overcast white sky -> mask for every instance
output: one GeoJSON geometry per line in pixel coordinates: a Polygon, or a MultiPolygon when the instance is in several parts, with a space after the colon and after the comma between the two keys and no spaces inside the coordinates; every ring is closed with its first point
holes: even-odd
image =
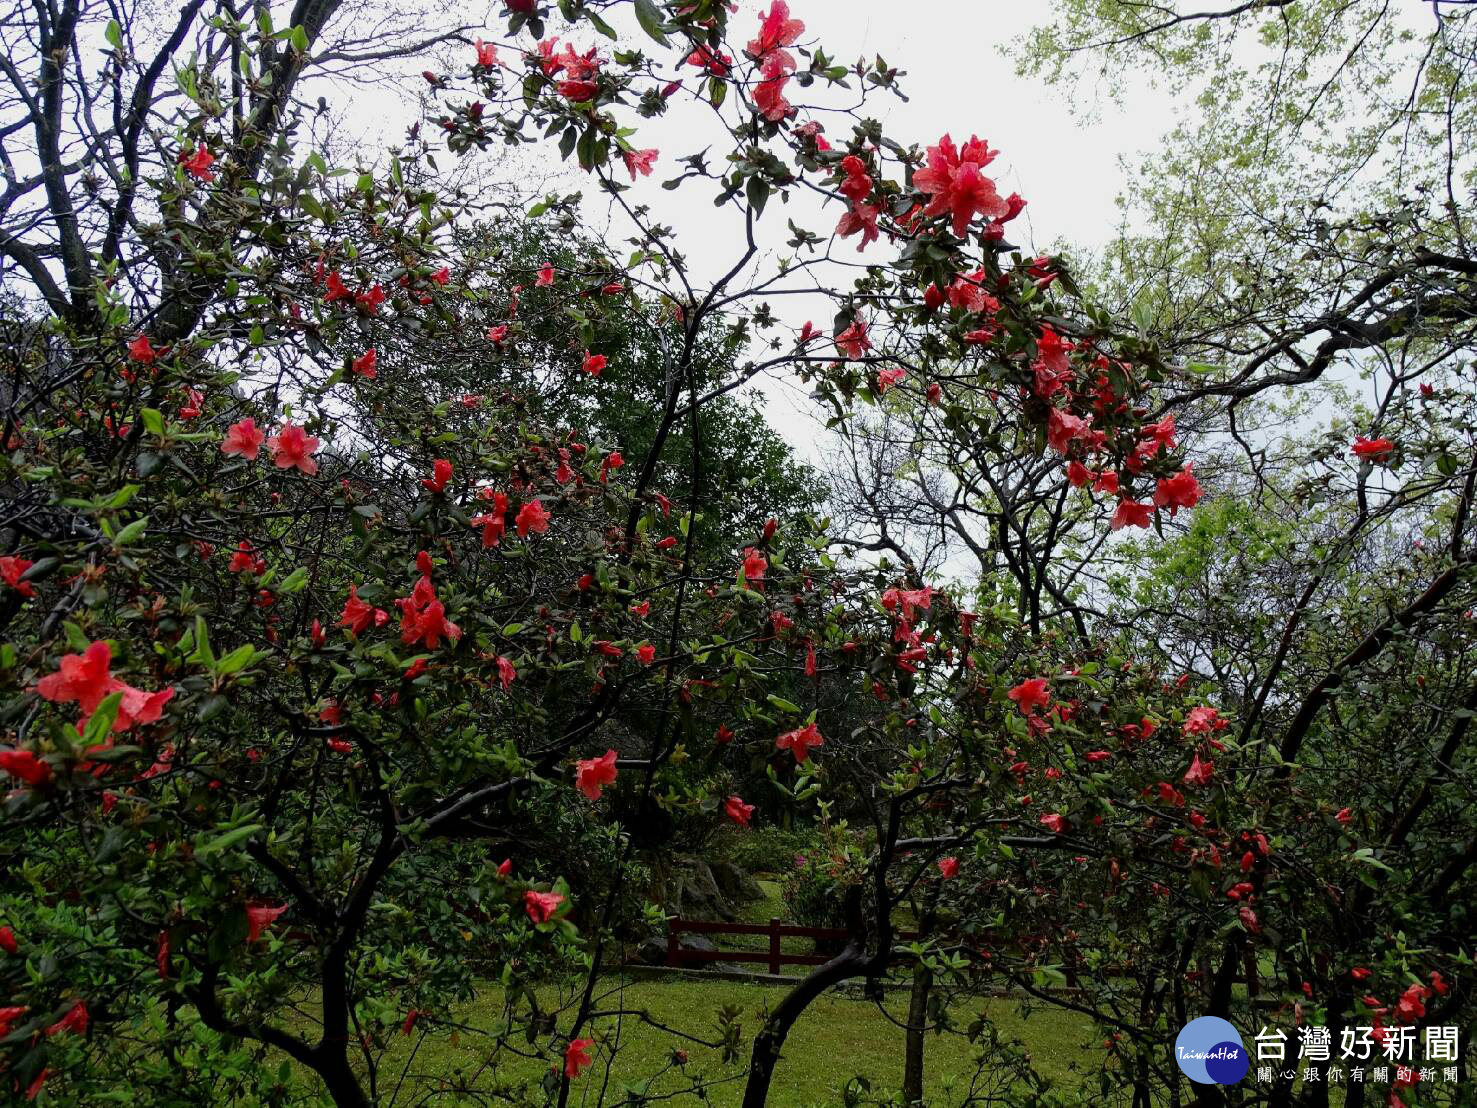
{"type": "MultiPolygon", "coordinates": [[[[1104,244],[1116,224],[1115,198],[1128,184],[1119,159],[1151,149],[1172,121],[1172,107],[1142,85],[1118,90],[1123,106],[1104,102],[1091,124],[1070,110],[1065,92],[1016,75],[1013,63],[999,50],[1049,14],[1043,0],[793,0],[790,13],[807,24],[803,44],[822,46],[841,63],[878,54],[907,74],[900,80],[909,102],[884,94],[869,100],[869,110],[880,116],[887,133],[905,143],[931,144],[946,132],[961,140],[975,133],[1002,152],[992,167],[1001,193],[1019,192],[1030,205],[1012,228],[1012,240],[1037,249],[1061,242],[1089,251],[1104,244]]],[[[658,184],[678,171],[675,159],[723,136],[694,137],[694,126],[702,126],[702,109],[690,107],[649,122],[629,113],[639,131],[633,142],[663,150],[653,177],[638,182],[630,196],[650,204],[677,232],[678,243],[699,269],[715,275],[728,265],[720,248],[743,242],[740,225],[714,210],[709,183],[664,192],[658,184]]],[[[806,459],[815,461],[824,436],[799,391],[783,380],[760,382],[768,417],[806,459]]],[[[349,121],[371,144],[388,145],[400,139],[403,113],[373,96],[358,99],[349,121]]],[[[580,173],[569,173],[559,184],[561,191],[584,188],[589,222],[617,241],[630,229],[580,173]]],[[[743,0],[730,21],[732,42],[746,42],[770,0],[743,0]]],[[[772,208],[761,222],[761,239],[783,251],[786,213],[772,208]]],[[[815,307],[818,325],[829,319],[829,310],[787,299],[775,311],[799,324],[815,307]]],[[[838,209],[800,221],[814,230],[828,232],[839,215],[838,209]]],[[[605,54],[612,44],[586,29],[572,37],[576,46],[598,45],[605,54]]],[[[830,95],[792,87],[791,98],[801,102],[830,95]]],[[[881,260],[889,248],[885,240],[869,249],[864,260],[881,260]]],[[[488,24],[488,38],[502,40],[505,28],[499,19],[488,24]]]]}
{"type": "MultiPolygon", "coordinates": [[[[1012,231],[1016,239],[1041,249],[1059,241],[1090,250],[1105,244],[1116,224],[1115,197],[1128,185],[1119,157],[1151,149],[1173,121],[1173,108],[1144,84],[1119,89],[1122,107],[1104,102],[1091,126],[1070,109],[1065,92],[1016,75],[1014,64],[999,51],[1046,16],[1048,5],[1041,0],[791,0],[791,15],[806,21],[805,41],[817,41],[840,62],[878,54],[907,73],[901,80],[908,102],[884,95],[871,100],[888,133],[905,142],[931,143],[946,132],[960,140],[976,133],[1002,152],[992,167],[1001,193],[1019,192],[1030,204],[1012,231]]],[[[805,457],[814,460],[825,435],[810,416],[802,394],[787,381],[773,380],[760,384],[769,419],[805,457]]],[[[638,195],[673,212],[667,219],[689,235],[715,219],[708,197],[695,188],[663,193],[655,183],[673,170],[666,159],[638,195]]],[[[745,0],[730,22],[734,39],[741,42],[769,1],[745,0]]],[[[676,123],[666,132],[643,122],[641,143],[685,153],[676,123]]],[[[875,258],[887,244],[879,242],[864,257],[875,258]]],[[[828,231],[838,212],[814,228],[828,231]]],[[[785,229],[782,217],[770,220],[776,232],[785,229]]]]}

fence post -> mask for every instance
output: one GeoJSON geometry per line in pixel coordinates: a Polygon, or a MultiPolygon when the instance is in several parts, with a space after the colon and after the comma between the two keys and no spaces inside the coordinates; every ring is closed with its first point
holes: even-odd
{"type": "Polygon", "coordinates": [[[779,975],[781,971],[781,950],[780,919],[771,916],[769,923],[769,971],[771,975],[779,975]]]}
{"type": "Polygon", "coordinates": [[[674,925],[676,921],[674,917],[669,922],[669,927],[667,939],[667,945],[666,964],[670,967],[678,966],[679,933],[674,925]]]}
{"type": "Polygon", "coordinates": [[[1247,990],[1249,1000],[1257,997],[1259,989],[1257,957],[1255,948],[1249,945],[1247,946],[1244,957],[1244,970],[1246,977],[1247,990]]]}

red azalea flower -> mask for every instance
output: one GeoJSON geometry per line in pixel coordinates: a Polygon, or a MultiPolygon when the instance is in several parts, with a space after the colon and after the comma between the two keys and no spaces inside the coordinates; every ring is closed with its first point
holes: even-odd
{"type": "Polygon", "coordinates": [[[1208,760],[1202,761],[1197,753],[1192,758],[1192,763],[1183,778],[1185,783],[1198,786],[1208,785],[1213,776],[1214,763],[1208,760]]]}
{"type": "Polygon", "coordinates": [[[776,740],[776,748],[782,750],[789,749],[793,754],[797,763],[808,761],[810,749],[824,744],[824,738],[815,723],[811,722],[802,727],[782,734],[776,740]]]}
{"type": "Polygon", "coordinates": [[[453,474],[453,467],[451,461],[444,459],[436,459],[433,463],[432,477],[420,480],[421,485],[428,490],[438,494],[444,491],[453,474]]]}
{"type": "Polygon", "coordinates": [[[127,347],[131,359],[141,364],[152,364],[159,353],[151,345],[148,337],[141,334],[131,341],[127,347]]]}
{"type": "Polygon", "coordinates": [[[522,504],[515,520],[516,532],[521,539],[531,533],[546,533],[551,516],[538,498],[522,504]]]}
{"type": "Polygon", "coordinates": [[[530,919],[536,924],[549,922],[565,899],[560,893],[527,890],[524,895],[525,909],[530,919]]]}
{"type": "Polygon", "coordinates": [[[245,910],[248,922],[248,931],[245,942],[249,945],[256,943],[264,931],[271,927],[275,920],[287,911],[291,905],[285,904],[279,907],[274,907],[263,905],[248,906],[245,910]]]}
{"type": "Polygon", "coordinates": [[[659,151],[655,149],[642,149],[644,150],[623,151],[621,155],[633,182],[638,175],[649,176],[652,172],[653,165],[659,155],[659,151]]]}
{"type": "Polygon", "coordinates": [[[208,183],[214,180],[214,174],[210,167],[216,161],[214,156],[205,145],[197,145],[193,152],[188,154],[182,149],[179,154],[179,162],[190,175],[202,182],[208,183]]]}
{"type": "Polygon", "coordinates": [[[388,615],[384,610],[376,608],[359,598],[356,584],[350,583],[349,594],[337,625],[346,628],[357,636],[363,633],[369,626],[372,621],[376,627],[381,626],[388,620],[388,615]]]}
{"type": "Polygon", "coordinates": [[[1015,702],[1022,715],[1030,716],[1035,714],[1036,709],[1045,707],[1051,701],[1047,680],[1043,678],[1026,679],[1008,691],[1007,698],[1015,702]]]}
{"type": "Polygon", "coordinates": [[[837,348],[847,358],[861,358],[872,346],[868,334],[868,326],[865,321],[856,320],[835,336],[834,342],[837,348]]]}
{"type": "Polygon", "coordinates": [[[272,453],[274,465],[281,469],[295,468],[311,476],[317,472],[318,466],[312,455],[320,448],[321,440],[316,437],[309,436],[302,427],[286,421],[275,435],[265,441],[272,453]]]}
{"type": "Polygon", "coordinates": [[[58,1021],[45,1029],[46,1036],[53,1036],[65,1031],[81,1035],[86,1033],[89,1023],[89,1016],[85,1000],[78,999],[58,1021]]]}
{"type": "Polygon", "coordinates": [[[978,214],[990,219],[1001,219],[1010,208],[996,190],[993,180],[984,176],[982,170],[998,155],[983,141],[974,136],[958,150],[947,133],[937,145],[928,148],[926,166],[914,173],[914,185],[930,198],[922,213],[927,218],[947,212],[951,217],[951,229],[956,237],[965,238],[970,221],[978,214]]]}
{"type": "Polygon", "coordinates": [[[591,801],[598,800],[605,785],[613,784],[617,777],[616,752],[612,749],[597,758],[576,760],[576,787],[591,801]]]}
{"type": "Polygon", "coordinates": [[[1120,500],[1110,523],[1110,529],[1119,530],[1129,526],[1145,528],[1150,526],[1154,510],[1152,505],[1125,498],[1120,500]]]}
{"type": "Polygon", "coordinates": [[[750,826],[750,821],[756,806],[744,802],[740,796],[732,795],[726,798],[724,812],[725,816],[737,825],[746,828],[750,826]]]}
{"type": "Polygon", "coordinates": [[[221,453],[228,456],[236,455],[251,461],[256,460],[266,437],[264,431],[258,428],[252,418],[245,418],[229,427],[221,446],[221,453]]]}
{"type": "Polygon", "coordinates": [[[517,676],[517,671],[512,662],[499,654],[495,659],[495,663],[498,674],[498,678],[502,688],[506,693],[517,676]]]}
{"type": "Polygon", "coordinates": [[[1187,463],[1181,472],[1170,478],[1159,479],[1152,502],[1157,507],[1169,507],[1173,517],[1179,508],[1193,508],[1200,498],[1202,490],[1191,472],[1192,467],[1187,463]]]}
{"type": "Polygon", "coordinates": [[[351,361],[351,370],[355,375],[369,379],[377,378],[377,351],[375,347],[370,347],[360,356],[351,361]]]}
{"type": "Polygon", "coordinates": [[[8,1036],[14,1022],[30,1010],[25,1006],[0,1006],[0,1039],[8,1036]]]}
{"type": "Polygon", "coordinates": [[[1357,436],[1352,445],[1352,453],[1362,460],[1366,460],[1378,465],[1385,465],[1393,458],[1395,447],[1391,440],[1384,438],[1369,439],[1362,436],[1357,436]]]}
{"type": "Polygon", "coordinates": [[[753,548],[745,548],[742,566],[742,573],[746,581],[763,581],[768,565],[768,561],[763,555],[753,548]]]}
{"type": "Polygon", "coordinates": [[[722,77],[728,75],[733,59],[727,52],[714,51],[704,44],[699,44],[685,60],[684,64],[706,69],[712,76],[722,77]]]}
{"type": "Polygon", "coordinates": [[[22,580],[22,576],[34,565],[33,561],[14,556],[2,556],[0,560],[0,580],[26,598],[35,597],[34,586],[28,581],[22,580]]]}
{"type": "Polygon", "coordinates": [[[879,394],[883,394],[906,378],[906,372],[900,368],[893,367],[881,370],[877,376],[877,385],[879,394]]]}
{"type": "Polygon", "coordinates": [[[564,1073],[567,1078],[577,1078],[583,1070],[592,1065],[593,1060],[588,1053],[588,1049],[594,1045],[595,1039],[580,1038],[570,1042],[565,1051],[564,1062],[564,1073]]]}

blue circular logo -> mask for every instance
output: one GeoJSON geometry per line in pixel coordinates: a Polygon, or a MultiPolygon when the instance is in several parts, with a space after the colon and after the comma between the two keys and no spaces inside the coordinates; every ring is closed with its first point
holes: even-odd
{"type": "Polygon", "coordinates": [[[1249,1070],[1249,1056],[1235,1028],[1223,1018],[1206,1016],[1192,1020],[1180,1031],[1175,1044],[1175,1059],[1181,1070],[1190,1080],[1204,1084],[1230,1085],[1239,1082],[1249,1070]]]}

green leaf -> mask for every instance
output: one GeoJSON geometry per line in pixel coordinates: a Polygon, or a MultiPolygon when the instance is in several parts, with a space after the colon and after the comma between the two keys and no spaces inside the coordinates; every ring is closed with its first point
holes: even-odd
{"type": "Polygon", "coordinates": [[[306,567],[297,567],[277,586],[277,591],[284,595],[290,595],[306,587],[309,575],[306,567]]]}
{"type": "Polygon", "coordinates": [[[64,622],[64,633],[69,649],[78,653],[85,652],[90,644],[90,640],[76,623],[69,620],[64,622]]]}
{"type": "Polygon", "coordinates": [[[209,639],[207,625],[202,616],[197,616],[194,628],[194,651],[186,660],[192,663],[202,664],[210,667],[214,667],[215,657],[209,639]]]}
{"type": "Polygon", "coordinates": [[[253,661],[256,655],[256,649],[250,644],[245,644],[232,651],[220,660],[214,668],[216,673],[223,676],[227,676],[238,672],[243,669],[253,661]]]}
{"type": "Polygon", "coordinates": [[[117,19],[110,19],[105,28],[105,38],[108,43],[116,49],[121,49],[123,44],[121,26],[117,19]]]}
{"type": "Polygon", "coordinates": [[[746,187],[746,196],[756,218],[762,214],[770,192],[770,187],[767,181],[757,175],[749,178],[746,187]]]}
{"type": "Polygon", "coordinates": [[[255,823],[233,829],[197,847],[196,852],[197,857],[224,850],[248,838],[263,829],[263,825],[255,823]]]}
{"type": "Polygon", "coordinates": [[[111,731],[119,711],[123,695],[121,690],[106,697],[90,717],[82,735],[84,747],[88,747],[102,743],[111,731]]]}
{"type": "Polygon", "coordinates": [[[301,54],[307,53],[309,49],[309,42],[306,30],[302,25],[292,27],[289,38],[290,44],[295,51],[301,54]]]}
{"type": "Polygon", "coordinates": [[[618,33],[603,18],[593,11],[587,9],[585,16],[598,32],[614,41],[618,39],[618,33]]]}
{"type": "Polygon", "coordinates": [[[160,435],[164,433],[165,425],[164,418],[161,412],[157,409],[145,407],[141,409],[140,416],[146,430],[151,434],[160,435]]]}
{"type": "Polygon", "coordinates": [[[670,45],[664,31],[665,22],[653,0],[635,0],[635,11],[638,22],[642,28],[651,38],[664,47],[670,45]]]}
{"type": "Polygon", "coordinates": [[[114,541],[116,546],[122,546],[127,545],[143,535],[149,521],[148,516],[134,521],[123,528],[117,535],[114,541]]]}
{"type": "Polygon", "coordinates": [[[802,711],[801,707],[788,700],[784,699],[773,694],[768,694],[766,698],[770,704],[782,711],[793,714],[800,714],[802,711]]]}

